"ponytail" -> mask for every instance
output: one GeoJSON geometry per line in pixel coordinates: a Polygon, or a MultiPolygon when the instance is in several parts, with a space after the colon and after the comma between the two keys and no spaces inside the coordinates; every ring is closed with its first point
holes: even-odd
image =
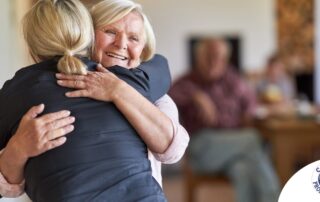
{"type": "Polygon", "coordinates": [[[84,5],[79,0],[41,0],[36,3],[29,12],[25,15],[23,23],[24,36],[29,48],[30,53],[36,62],[53,58],[57,56],[62,56],[58,63],[58,71],[68,74],[87,74],[86,65],[77,57],[89,57],[91,53],[94,40],[94,31],[90,14],[84,5]]]}
{"type": "Polygon", "coordinates": [[[59,59],[58,66],[58,71],[65,74],[79,74],[83,75],[87,74],[87,70],[86,69],[87,67],[80,59],[73,55],[71,51],[66,51],[63,56],[59,59]]]}

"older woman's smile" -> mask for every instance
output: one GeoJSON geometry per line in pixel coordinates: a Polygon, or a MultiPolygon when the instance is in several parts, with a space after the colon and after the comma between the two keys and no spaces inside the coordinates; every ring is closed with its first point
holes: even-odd
{"type": "Polygon", "coordinates": [[[122,55],[110,52],[107,52],[106,55],[108,55],[110,57],[122,60],[127,60],[128,58],[129,57],[122,56],[122,55]]]}

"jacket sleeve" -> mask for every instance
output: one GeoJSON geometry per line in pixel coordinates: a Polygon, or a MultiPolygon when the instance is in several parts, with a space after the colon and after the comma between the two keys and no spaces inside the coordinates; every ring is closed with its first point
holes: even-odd
{"type": "MultiPolygon", "coordinates": [[[[4,88],[6,87],[7,82],[3,85],[5,86],[1,89],[0,90],[0,150],[4,148],[11,137],[13,135],[10,133],[8,120],[9,119],[7,109],[8,105],[10,105],[6,99],[6,96],[4,92],[4,88]]],[[[12,113],[14,113],[13,111],[12,113]]]]}
{"type": "Polygon", "coordinates": [[[163,56],[158,54],[156,54],[152,59],[146,62],[143,62],[139,67],[140,69],[144,71],[149,80],[150,94],[151,101],[154,102],[164,95],[168,92],[171,85],[171,76],[167,59],[163,56]]]}

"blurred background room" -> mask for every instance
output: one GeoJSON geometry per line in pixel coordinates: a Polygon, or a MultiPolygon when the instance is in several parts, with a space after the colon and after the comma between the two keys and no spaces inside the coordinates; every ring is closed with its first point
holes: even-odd
{"type": "MultiPolygon", "coordinates": [[[[218,39],[226,43],[229,51],[226,58],[223,62],[235,72],[253,94],[255,105],[251,112],[250,127],[258,137],[265,155],[269,158],[280,186],[280,190],[294,173],[309,163],[320,159],[320,5],[319,1],[312,0],[173,0],[135,0],[141,5],[148,16],[155,32],[157,43],[157,52],[163,55],[168,59],[173,80],[173,85],[186,74],[193,71],[199,62],[199,58],[207,60],[213,68],[217,53],[211,49],[203,49],[208,52],[200,52],[204,57],[199,57],[198,45],[205,40],[218,39]]],[[[163,166],[163,187],[169,202],[233,202],[237,199],[234,181],[221,169],[217,172],[197,172],[197,165],[193,165],[188,149],[184,158],[177,164],[163,166]]],[[[0,47],[2,66],[0,70],[0,87],[7,80],[11,78],[18,69],[33,63],[23,39],[20,21],[24,14],[37,0],[0,0],[0,7],[0,47]]],[[[214,122],[207,124],[206,128],[218,129],[219,131],[233,129],[242,134],[242,126],[226,123],[222,126],[214,122]]],[[[27,202],[28,198],[25,195],[17,199],[0,199],[0,201],[27,202]]],[[[81,0],[89,7],[100,0],[81,0]]],[[[196,138],[196,131],[189,131],[191,139],[196,138]]],[[[216,117],[222,116],[220,109],[215,112],[216,117]]],[[[190,123],[181,118],[182,124],[190,123]]],[[[225,151],[232,149],[225,146],[225,151]]],[[[179,110],[183,109],[177,103],[179,110]]],[[[237,161],[235,156],[231,161],[237,161]]],[[[184,124],[188,131],[189,126],[184,124]]]]}

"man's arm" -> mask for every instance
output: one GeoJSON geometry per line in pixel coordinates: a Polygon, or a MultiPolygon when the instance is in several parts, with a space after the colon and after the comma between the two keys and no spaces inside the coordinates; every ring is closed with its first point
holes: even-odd
{"type": "Polygon", "coordinates": [[[241,79],[238,83],[239,90],[241,98],[242,114],[242,126],[244,126],[248,127],[253,125],[254,117],[256,113],[257,105],[257,98],[255,92],[245,81],[241,79]]]}

